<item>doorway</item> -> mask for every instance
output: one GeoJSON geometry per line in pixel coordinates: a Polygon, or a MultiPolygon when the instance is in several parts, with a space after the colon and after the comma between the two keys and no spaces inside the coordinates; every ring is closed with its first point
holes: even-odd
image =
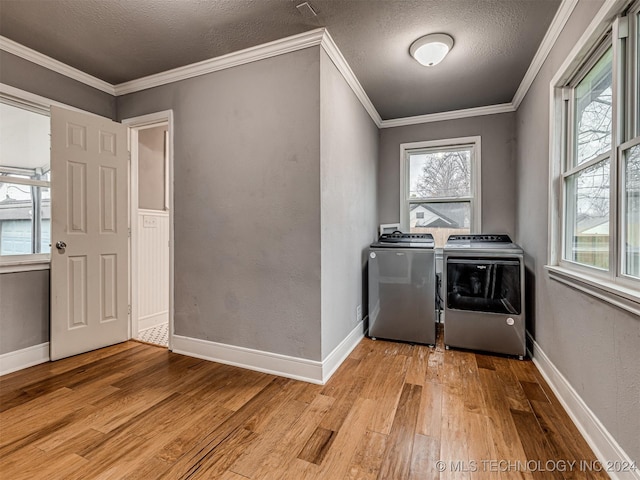
{"type": "Polygon", "coordinates": [[[172,115],[169,111],[133,118],[123,121],[130,129],[130,148],[131,152],[130,173],[130,292],[131,338],[171,349],[173,326],[173,214],[172,122],[172,115]]]}

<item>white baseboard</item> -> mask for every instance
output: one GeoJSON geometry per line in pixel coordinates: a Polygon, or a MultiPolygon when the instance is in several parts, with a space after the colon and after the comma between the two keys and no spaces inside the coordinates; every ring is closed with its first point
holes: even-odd
{"type": "Polygon", "coordinates": [[[231,345],[176,335],[173,335],[172,351],[176,353],[252,370],[322,385],[326,382],[362,338],[362,324],[360,323],[322,362],[296,357],[231,345]]]}
{"type": "Polygon", "coordinates": [[[534,363],[553,391],[593,451],[603,468],[613,480],[640,480],[640,468],[634,471],[616,471],[618,466],[630,465],[633,461],[622,448],[559,370],[555,366],[527,331],[528,338],[533,346],[533,352],[528,352],[534,363]]]}
{"type": "Polygon", "coordinates": [[[322,370],[323,374],[322,383],[326,383],[353,350],[357,346],[364,336],[363,327],[363,322],[359,322],[353,330],[349,334],[322,362],[322,370]]]}
{"type": "Polygon", "coordinates": [[[157,326],[166,323],[168,323],[169,315],[168,311],[158,313],[146,316],[138,319],[138,330],[139,332],[143,330],[157,326]]]}
{"type": "Polygon", "coordinates": [[[173,334],[172,351],[176,353],[244,368],[317,384],[322,384],[322,362],[294,357],[242,347],[187,337],[173,334]]]}
{"type": "Polygon", "coordinates": [[[50,361],[49,342],[0,355],[0,376],[5,375],[20,370],[36,365],[50,361]]]}

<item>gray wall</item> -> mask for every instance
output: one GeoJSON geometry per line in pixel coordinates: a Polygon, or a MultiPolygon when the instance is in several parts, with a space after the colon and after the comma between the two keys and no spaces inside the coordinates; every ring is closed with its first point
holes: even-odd
{"type": "MultiPolygon", "coordinates": [[[[49,270],[43,271],[0,274],[0,354],[22,349],[49,341],[49,270]]],[[[105,93],[0,50],[0,82],[26,91],[110,118],[115,118],[115,98],[105,93]]]]}
{"type": "Polygon", "coordinates": [[[363,278],[366,266],[366,249],[376,236],[377,221],[376,200],[376,187],[378,148],[378,133],[377,128],[355,95],[328,56],[321,51],[321,163],[322,287],[322,359],[326,357],[349,333],[356,325],[356,307],[362,305],[364,315],[367,309],[363,295],[363,278]]]}
{"type": "Polygon", "coordinates": [[[116,106],[115,97],[106,93],[35,64],[9,53],[0,50],[0,82],[74,107],[100,115],[111,119],[115,119],[116,106]]]}
{"type": "Polygon", "coordinates": [[[517,241],[525,248],[527,269],[532,280],[528,286],[535,297],[528,320],[536,341],[581,397],[632,459],[640,459],[640,364],[637,357],[640,344],[640,318],[550,279],[544,269],[548,256],[547,246],[548,238],[549,90],[550,81],[600,7],[599,0],[579,3],[517,112],[517,186],[518,198],[517,221],[517,241]]]}
{"type": "Polygon", "coordinates": [[[0,332],[0,355],[6,353],[49,342],[49,270],[4,274],[0,274],[0,332]]]}
{"type": "Polygon", "coordinates": [[[378,209],[380,223],[399,223],[400,195],[400,144],[404,143],[481,135],[481,148],[482,232],[515,234],[516,186],[514,181],[516,169],[514,156],[515,148],[515,113],[498,114],[400,127],[380,129],[380,161],[378,179],[378,209]]]}
{"type": "Polygon", "coordinates": [[[315,360],[321,360],[320,320],[320,47],[314,47],[118,98],[118,117],[122,119],[167,109],[174,111],[175,334],[315,360]]]}
{"type": "Polygon", "coordinates": [[[142,209],[164,210],[165,204],[165,134],[167,127],[158,127],[143,129],[138,132],[138,207],[142,209]]]}

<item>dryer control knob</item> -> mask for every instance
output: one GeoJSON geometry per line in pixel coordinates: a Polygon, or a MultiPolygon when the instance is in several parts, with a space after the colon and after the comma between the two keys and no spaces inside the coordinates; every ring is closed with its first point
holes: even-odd
{"type": "Polygon", "coordinates": [[[515,321],[513,318],[509,317],[508,319],[507,317],[506,323],[511,326],[514,325],[515,321]]]}
{"type": "Polygon", "coordinates": [[[370,254],[370,258],[376,258],[376,254],[375,252],[371,252],[370,254]]]}

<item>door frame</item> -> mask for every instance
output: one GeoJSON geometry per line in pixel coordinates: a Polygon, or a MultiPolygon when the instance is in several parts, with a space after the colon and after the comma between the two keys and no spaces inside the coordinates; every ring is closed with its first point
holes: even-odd
{"type": "Polygon", "coordinates": [[[138,330],[138,300],[137,243],[139,238],[137,230],[137,221],[138,199],[138,131],[164,125],[168,126],[168,143],[169,143],[165,183],[168,193],[169,226],[169,324],[168,349],[172,351],[174,326],[174,188],[173,182],[174,178],[173,110],[166,110],[145,115],[124,119],[120,122],[129,128],[130,155],[129,170],[129,226],[130,230],[129,253],[129,277],[130,281],[129,298],[130,311],[129,320],[129,338],[133,338],[138,330]]]}

